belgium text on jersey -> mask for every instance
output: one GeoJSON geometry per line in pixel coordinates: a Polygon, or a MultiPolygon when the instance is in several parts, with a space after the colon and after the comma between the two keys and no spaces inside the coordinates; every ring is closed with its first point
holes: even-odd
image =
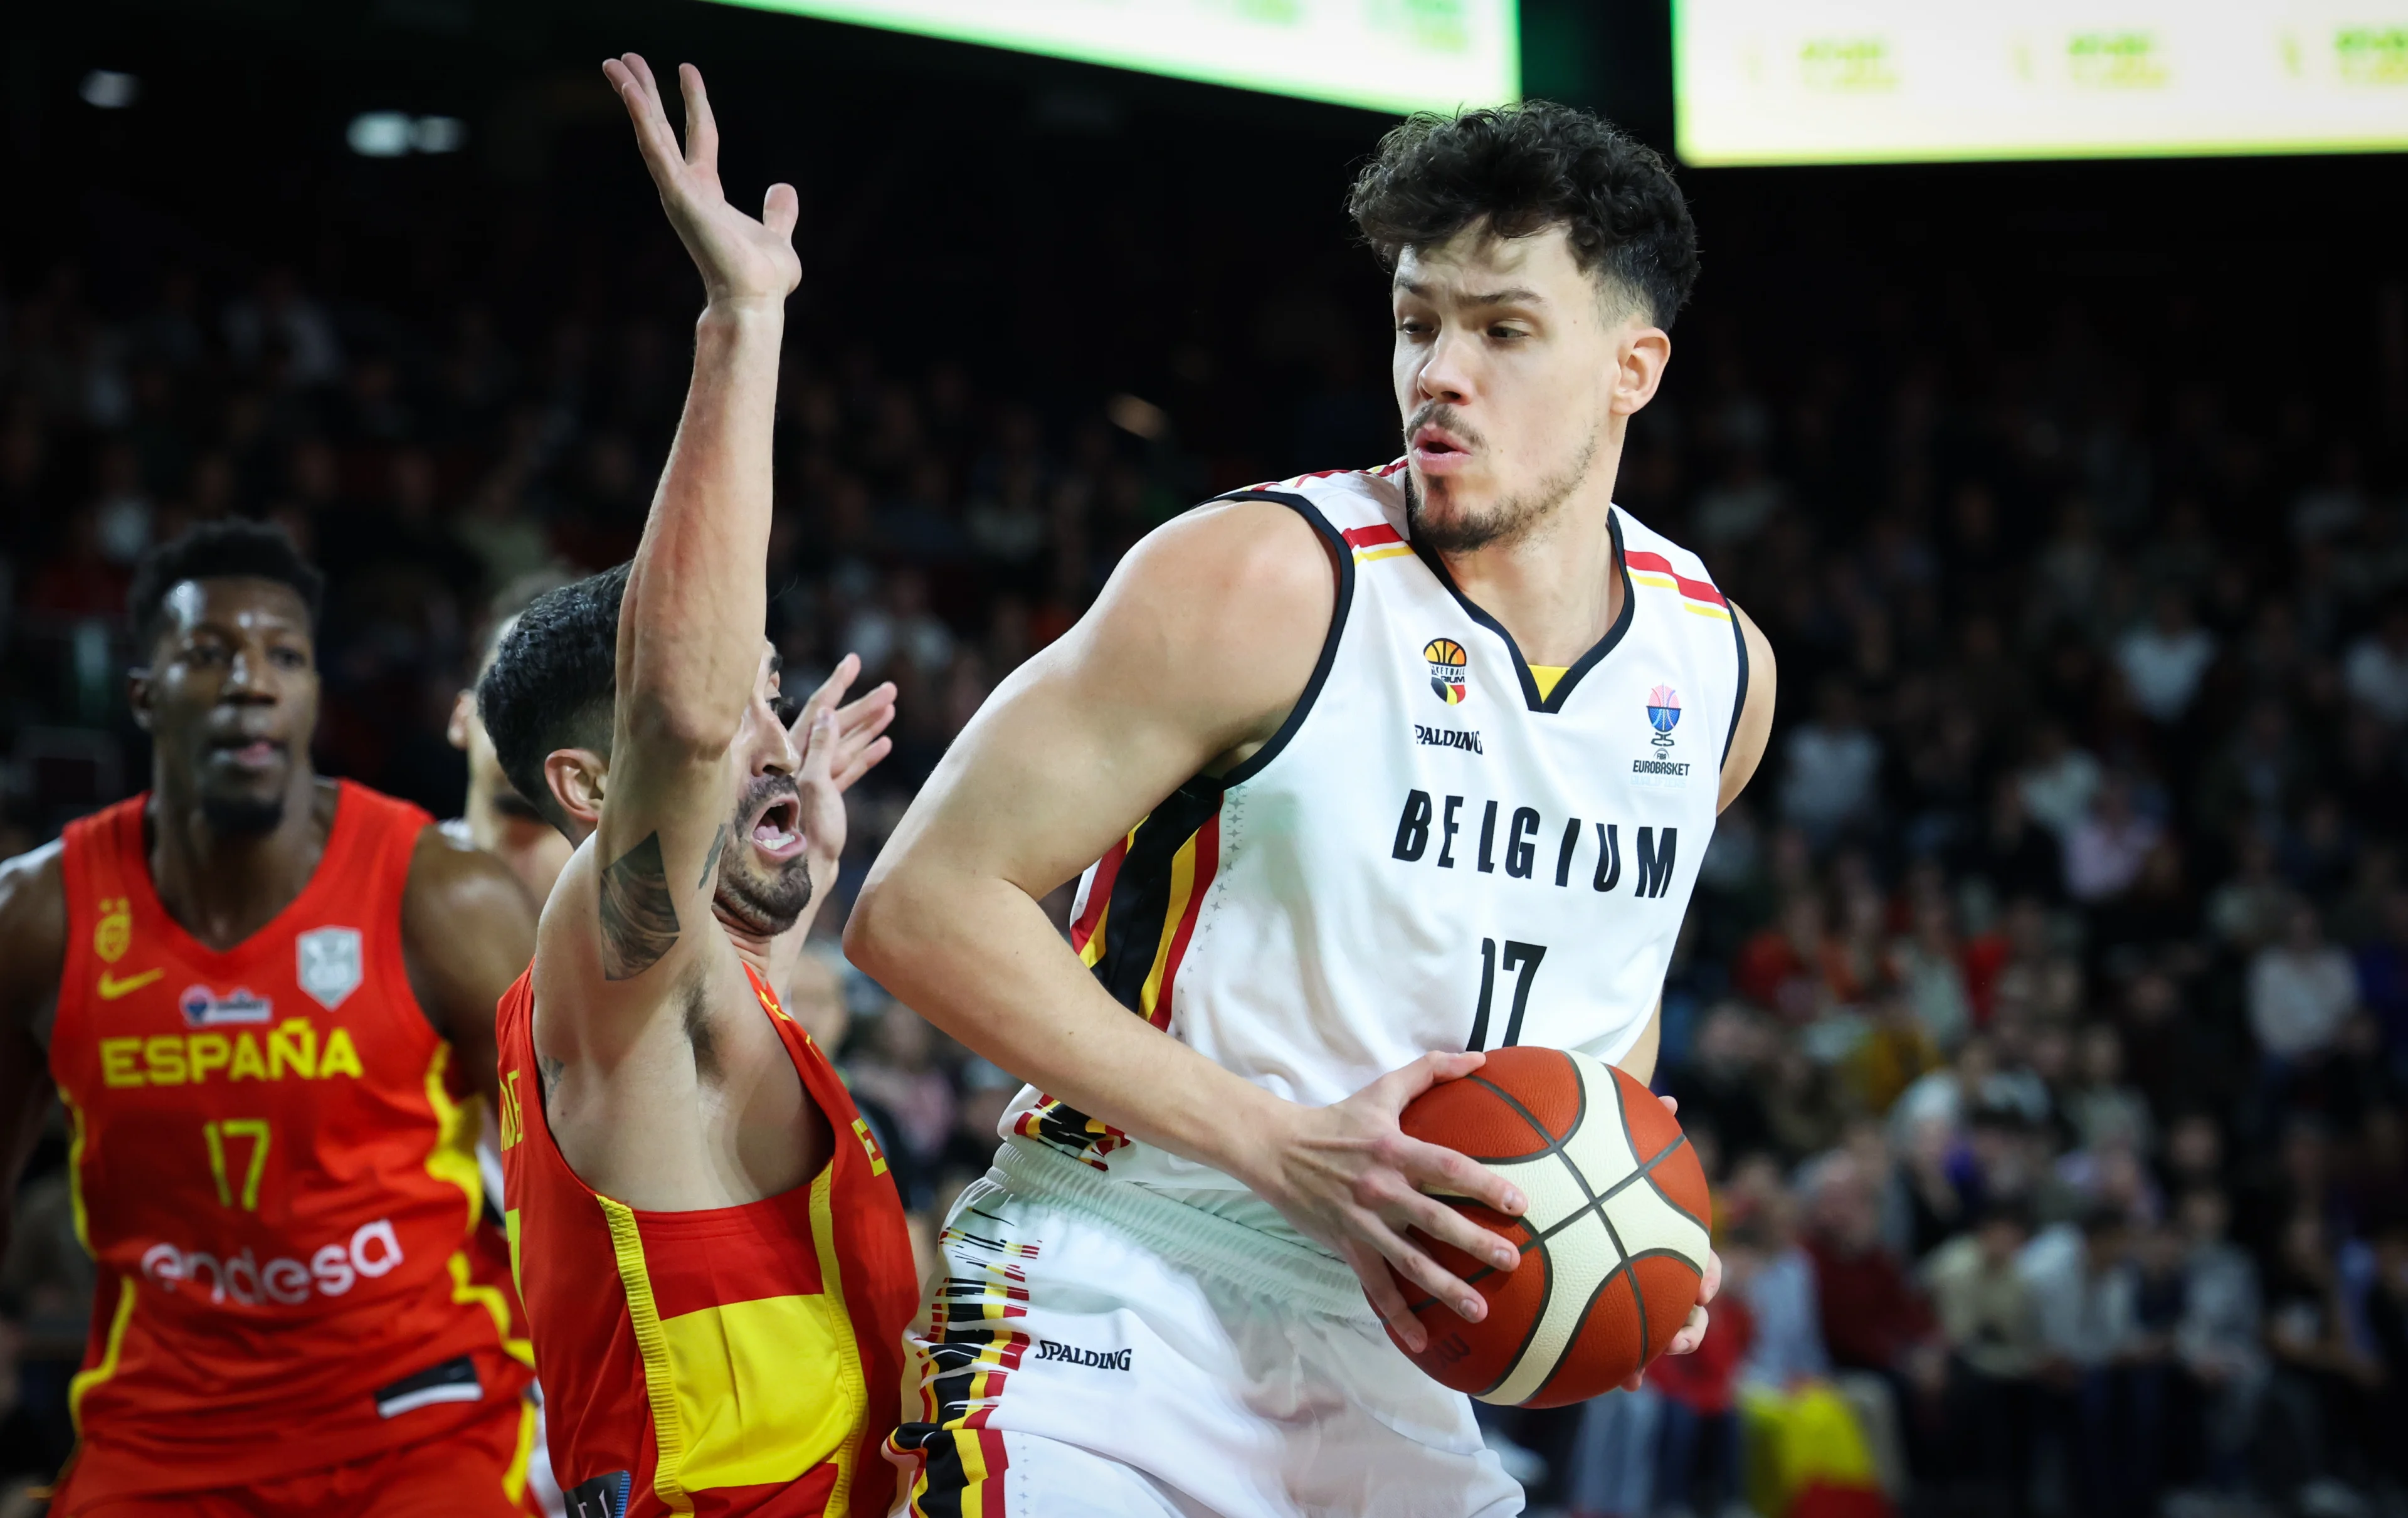
{"type": "MultiPolygon", "coordinates": [[[[1392,859],[1411,864],[1431,856],[1434,832],[1436,867],[1457,868],[1456,838],[1464,829],[1465,796],[1449,795],[1438,805],[1428,792],[1412,788],[1404,802],[1392,846],[1392,859]]],[[[1642,897],[1663,897],[1672,883],[1677,849],[1677,828],[1641,826],[1636,829],[1634,894],[1642,897]]],[[[1532,880],[1537,867],[1543,821],[1538,809],[1518,805],[1509,816],[1501,861],[1507,877],[1532,880]]],[[[1595,823],[1595,854],[1590,884],[1596,892],[1610,892],[1618,885],[1623,874],[1619,824],[1595,823]]],[[[1552,875],[1556,887],[1569,887],[1576,860],[1589,845],[1582,818],[1570,817],[1562,827],[1552,875]]],[[[1479,873],[1495,873],[1500,861],[1498,850],[1500,804],[1494,799],[1484,801],[1478,828],[1477,852],[1469,861],[1479,873]]]]}

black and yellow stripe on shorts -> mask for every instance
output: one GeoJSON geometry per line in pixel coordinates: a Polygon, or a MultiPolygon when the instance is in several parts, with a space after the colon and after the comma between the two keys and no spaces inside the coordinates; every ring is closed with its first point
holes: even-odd
{"type": "Polygon", "coordinates": [[[945,1229],[939,1243],[953,1268],[937,1296],[927,1337],[921,1341],[928,1358],[920,1391],[922,1420],[901,1425],[890,1439],[890,1450],[919,1466],[909,1491],[911,1518],[1001,1518],[1007,1510],[1000,1479],[1009,1462],[1001,1430],[988,1425],[1006,1380],[1018,1367],[1030,1337],[1011,1325],[1025,1315],[1028,1296],[1023,1262],[1039,1254],[1039,1244],[1007,1241],[977,1231],[997,1221],[973,1210],[959,1226],[945,1229]]]}
{"type": "MultiPolygon", "coordinates": [[[[1176,792],[1139,823],[1099,866],[1071,938],[1082,960],[1114,999],[1160,1029],[1168,1027],[1177,974],[1219,865],[1221,783],[1201,777],[1176,792]]],[[[1049,1096],[1019,1119],[1014,1130],[1096,1167],[1127,1141],[1125,1134],[1049,1096]]]]}

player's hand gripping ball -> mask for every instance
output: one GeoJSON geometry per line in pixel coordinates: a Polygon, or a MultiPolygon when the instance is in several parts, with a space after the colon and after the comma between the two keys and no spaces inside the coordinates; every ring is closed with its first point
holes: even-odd
{"type": "Polygon", "coordinates": [[[1584,1400],[1612,1389],[1665,1350],[1698,1300],[1710,1246],[1711,1203],[1700,1164],[1673,1115],[1637,1080],[1582,1053],[1517,1046],[1492,1052],[1474,1074],[1434,1086],[1406,1107],[1399,1123],[1406,1135],[1461,1152],[1511,1179],[1529,1201],[1526,1215],[1512,1219],[1469,1200],[1450,1205],[1521,1249],[1520,1267],[1505,1273],[1415,1231],[1414,1241],[1486,1299],[1487,1317],[1473,1325],[1392,1269],[1398,1287],[1428,1334],[1428,1349],[1408,1356],[1440,1383],[1495,1404],[1550,1408],[1584,1400]]]}

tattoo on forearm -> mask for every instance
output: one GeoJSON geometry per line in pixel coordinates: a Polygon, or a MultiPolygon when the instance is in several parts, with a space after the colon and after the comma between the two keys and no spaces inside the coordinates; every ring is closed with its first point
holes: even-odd
{"type": "Polygon", "coordinates": [[[696,890],[711,884],[724,848],[731,835],[731,824],[723,822],[708,852],[700,877],[696,882],[696,890]]]}
{"type": "Polygon", "coordinates": [[[602,871],[599,886],[602,964],[606,981],[630,980],[647,970],[669,952],[679,938],[680,924],[666,882],[661,844],[656,831],[630,849],[602,871]]]}

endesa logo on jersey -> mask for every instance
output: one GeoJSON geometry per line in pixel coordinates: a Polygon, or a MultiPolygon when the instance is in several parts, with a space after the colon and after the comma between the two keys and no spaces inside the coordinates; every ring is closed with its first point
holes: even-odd
{"type": "Polygon", "coordinates": [[[179,998],[179,1005],[188,1027],[197,1029],[233,1025],[265,1025],[272,1020],[272,1002],[242,986],[222,994],[198,984],[188,987],[179,998]]]}
{"type": "Polygon", "coordinates": [[[1468,654],[1463,645],[1442,637],[1428,641],[1422,653],[1428,666],[1432,689],[1443,702],[1451,706],[1462,704],[1468,697],[1466,680],[1468,654]]]}
{"type": "Polygon", "coordinates": [[[283,1255],[261,1264],[249,1247],[226,1259],[204,1251],[187,1251],[165,1241],[150,1246],[140,1258],[145,1276],[169,1294],[205,1296],[212,1305],[301,1305],[315,1296],[333,1297],[346,1294],[362,1280],[382,1278],[404,1261],[404,1252],[389,1219],[380,1219],[357,1227],[345,1241],[328,1243],[311,1253],[308,1262],[283,1255]]]}

